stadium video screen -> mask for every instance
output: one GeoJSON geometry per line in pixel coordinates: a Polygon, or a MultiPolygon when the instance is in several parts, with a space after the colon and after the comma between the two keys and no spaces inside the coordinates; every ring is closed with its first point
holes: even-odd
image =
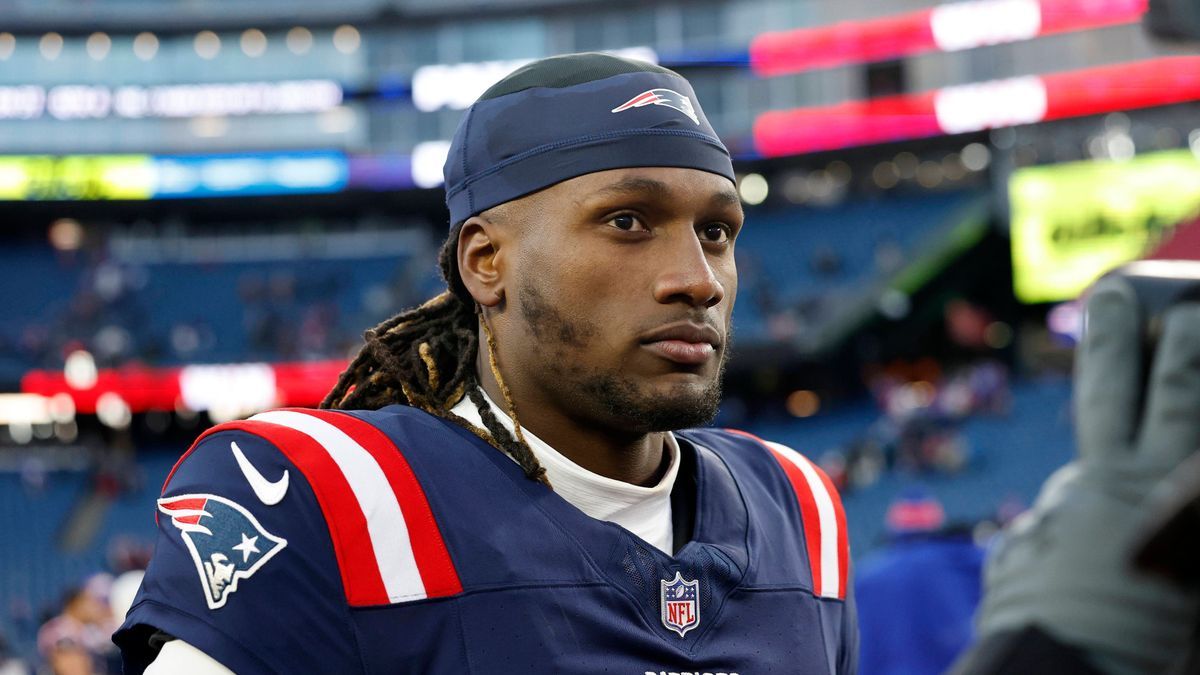
{"type": "Polygon", "coordinates": [[[1152,250],[1174,226],[1200,214],[1200,159],[1188,149],[1143,154],[1127,160],[1086,161],[1017,169],[1010,178],[1011,232],[1015,293],[1025,303],[1055,302],[1075,298],[1100,275],[1118,265],[1137,258],[1152,250]]]}

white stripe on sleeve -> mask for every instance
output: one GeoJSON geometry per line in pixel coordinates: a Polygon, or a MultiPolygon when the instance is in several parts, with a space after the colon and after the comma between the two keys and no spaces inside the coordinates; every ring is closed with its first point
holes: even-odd
{"type": "Polygon", "coordinates": [[[802,472],[814,498],[818,512],[820,536],[821,596],[837,598],[840,593],[840,581],[838,551],[838,525],[833,501],[824,483],[809,460],[793,449],[778,443],[766,441],[769,446],[777,451],[802,472]]]}
{"type": "Polygon", "coordinates": [[[415,559],[406,523],[396,496],[381,467],[369,452],[339,428],[314,416],[294,411],[278,410],[258,414],[248,419],[284,426],[301,432],[312,438],[326,450],[344,475],[356,498],[366,521],[379,570],[390,601],[424,599],[427,595],[415,559]]]}

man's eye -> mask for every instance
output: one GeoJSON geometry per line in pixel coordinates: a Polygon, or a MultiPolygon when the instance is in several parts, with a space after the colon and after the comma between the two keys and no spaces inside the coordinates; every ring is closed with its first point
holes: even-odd
{"type": "Polygon", "coordinates": [[[726,243],[730,238],[731,234],[729,226],[723,223],[713,223],[703,226],[700,231],[702,239],[707,242],[714,243],[726,243]]]}
{"type": "Polygon", "coordinates": [[[645,226],[638,217],[632,214],[621,214],[611,218],[608,222],[617,228],[626,231],[631,231],[646,230],[645,226]]]}

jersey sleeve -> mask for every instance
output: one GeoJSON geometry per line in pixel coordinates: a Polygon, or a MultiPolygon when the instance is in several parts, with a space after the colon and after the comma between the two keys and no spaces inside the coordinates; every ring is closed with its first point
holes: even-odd
{"type": "Polygon", "coordinates": [[[238,674],[316,672],[359,673],[362,668],[332,537],[330,520],[319,504],[314,487],[297,462],[306,451],[304,436],[285,433],[272,425],[247,421],[217,426],[202,435],[171,471],[156,505],[158,533],[155,553],[131,610],[113,639],[121,649],[126,673],[138,675],[154,660],[164,641],[174,638],[187,642],[238,674]]]}
{"type": "Polygon", "coordinates": [[[802,517],[805,543],[808,553],[814,594],[824,601],[822,621],[826,623],[827,639],[832,637],[834,650],[831,658],[837,675],[856,675],[858,671],[858,653],[859,637],[856,606],[853,591],[846,519],[840,496],[831,480],[819,466],[792,448],[778,443],[762,441],[783,470],[792,487],[802,517]]]}
{"type": "Polygon", "coordinates": [[[840,633],[841,637],[837,662],[837,674],[842,675],[858,675],[859,669],[860,636],[857,607],[854,588],[851,581],[848,588],[841,615],[840,633]]]}
{"type": "Polygon", "coordinates": [[[804,552],[814,594],[821,602],[821,619],[826,640],[826,652],[831,670],[839,675],[855,675],[858,671],[859,635],[856,605],[852,585],[849,544],[845,512],[838,491],[826,473],[814,462],[788,446],[759,438],[749,433],[730,429],[731,433],[755,441],[765,449],[786,478],[788,499],[794,501],[800,520],[804,552]]]}

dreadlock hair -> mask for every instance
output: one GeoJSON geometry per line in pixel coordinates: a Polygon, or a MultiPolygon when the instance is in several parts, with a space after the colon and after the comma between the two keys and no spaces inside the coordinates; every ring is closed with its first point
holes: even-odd
{"type": "Polygon", "coordinates": [[[321,403],[320,408],[345,409],[377,409],[396,403],[404,403],[459,424],[514,459],[530,479],[549,485],[545,472],[524,437],[510,392],[499,371],[494,336],[459,276],[456,261],[461,223],[453,227],[439,254],[440,271],[447,282],[447,290],[418,306],[399,313],[364,332],[365,344],[321,403]],[[515,434],[501,424],[483,394],[475,367],[479,349],[479,331],[486,335],[489,365],[501,391],[514,427],[515,434]],[[480,429],[452,412],[452,408],[466,394],[478,409],[485,429],[480,429]]]}

